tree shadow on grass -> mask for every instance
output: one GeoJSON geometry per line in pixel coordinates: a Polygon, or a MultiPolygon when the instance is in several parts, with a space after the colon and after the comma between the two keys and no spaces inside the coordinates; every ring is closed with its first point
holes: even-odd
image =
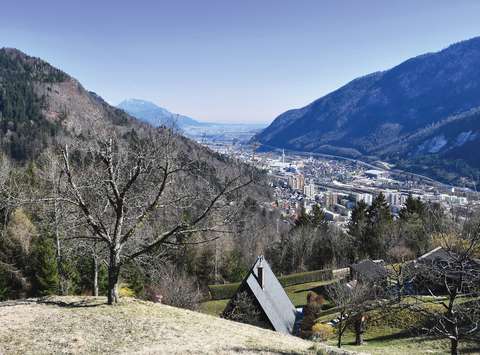
{"type": "Polygon", "coordinates": [[[87,308],[103,306],[108,303],[99,299],[85,299],[67,300],[63,300],[53,297],[54,298],[48,297],[37,299],[36,303],[41,304],[53,305],[66,308],[87,308]]]}
{"type": "MultiPolygon", "coordinates": [[[[409,338],[413,340],[418,344],[430,341],[434,341],[443,340],[447,341],[449,340],[438,336],[428,336],[420,334],[415,334],[415,331],[411,329],[406,330],[400,331],[395,333],[378,336],[368,337],[367,335],[365,338],[365,342],[370,344],[379,343],[402,339],[407,339],[409,338]]],[[[471,343],[461,344],[461,352],[465,354],[479,354],[480,350],[480,345],[475,344],[471,343]]],[[[344,343],[347,345],[355,345],[355,341],[350,341],[352,342],[344,343]]]]}
{"type": "Polygon", "coordinates": [[[329,286],[327,285],[319,285],[321,286],[316,286],[308,288],[300,289],[293,292],[294,293],[313,292],[317,293],[318,294],[324,294],[322,295],[326,296],[326,286],[329,286]]]}
{"type": "Polygon", "coordinates": [[[273,353],[283,355],[295,355],[304,354],[304,352],[296,351],[285,351],[274,349],[267,347],[247,347],[249,346],[243,347],[237,346],[230,349],[233,353],[250,353],[254,352],[263,353],[261,352],[273,353]]]}
{"type": "Polygon", "coordinates": [[[22,299],[20,300],[14,300],[4,301],[0,302],[0,307],[8,307],[22,305],[34,304],[38,302],[35,300],[26,299],[22,299]]]}

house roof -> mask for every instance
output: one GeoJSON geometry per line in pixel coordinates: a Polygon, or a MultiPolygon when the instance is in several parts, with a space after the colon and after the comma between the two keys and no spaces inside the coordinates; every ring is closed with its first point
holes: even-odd
{"type": "Polygon", "coordinates": [[[264,258],[260,255],[252,267],[249,273],[239,287],[239,292],[247,288],[256,299],[274,329],[279,332],[291,334],[293,329],[297,312],[277,278],[264,258]],[[259,282],[258,275],[258,271],[260,264],[263,268],[263,281],[264,287],[262,288],[259,282]]]}
{"type": "MultiPolygon", "coordinates": [[[[422,263],[428,262],[432,263],[439,262],[455,262],[459,255],[456,253],[445,249],[440,246],[430,251],[416,259],[416,262],[422,263]]],[[[479,259],[468,257],[468,267],[475,269],[480,269],[480,261],[479,259]]]]}
{"type": "Polygon", "coordinates": [[[372,281],[384,278],[387,276],[387,272],[385,268],[380,263],[376,263],[369,259],[367,259],[355,264],[350,266],[351,270],[359,277],[367,280],[372,281]]]}
{"type": "Polygon", "coordinates": [[[444,249],[440,246],[428,252],[421,256],[416,260],[421,261],[429,261],[431,262],[439,260],[450,260],[452,256],[444,249]]]}

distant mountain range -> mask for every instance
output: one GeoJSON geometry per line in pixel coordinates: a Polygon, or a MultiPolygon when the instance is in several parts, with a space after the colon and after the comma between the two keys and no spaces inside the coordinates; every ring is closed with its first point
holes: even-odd
{"type": "Polygon", "coordinates": [[[480,37],[455,44],[439,52],[422,55],[408,60],[390,70],[374,73],[354,80],[346,85],[302,108],[290,110],[277,117],[272,124],[254,138],[268,148],[273,147],[312,152],[318,152],[370,160],[381,159],[395,163],[398,167],[425,174],[447,182],[457,182],[462,177],[478,181],[480,174],[480,157],[476,154],[480,146],[480,37]]]}
{"type": "MultiPolygon", "coordinates": [[[[123,110],[111,106],[98,95],[85,89],[79,81],[39,58],[32,57],[14,48],[0,48],[0,160],[5,156],[20,163],[36,160],[47,150],[70,142],[74,136],[86,144],[95,142],[100,132],[115,132],[120,139],[128,140],[133,134],[139,136],[146,135],[152,130],[152,126],[140,121],[123,110]]],[[[187,154],[194,152],[204,160],[212,171],[219,171],[224,178],[226,171],[235,171],[237,163],[219,155],[181,135],[175,135],[175,148],[181,150],[187,154]]],[[[162,113],[155,107],[136,101],[130,101],[131,105],[135,104],[147,113],[150,108],[162,113]]],[[[196,124],[182,116],[184,123],[196,124]]]]}
{"type": "Polygon", "coordinates": [[[168,127],[177,127],[186,136],[197,140],[205,138],[215,141],[226,141],[237,140],[246,142],[254,135],[267,126],[267,124],[255,123],[220,123],[199,121],[190,117],[173,113],[151,102],[139,99],[128,99],[121,102],[117,107],[140,120],[155,126],[159,126],[164,125],[168,127]]]}
{"type": "Polygon", "coordinates": [[[180,128],[186,126],[200,126],[205,124],[190,117],[173,113],[164,108],[158,106],[151,102],[138,99],[128,99],[121,102],[117,107],[125,111],[131,115],[154,126],[164,125],[169,126],[176,125],[180,128]]]}

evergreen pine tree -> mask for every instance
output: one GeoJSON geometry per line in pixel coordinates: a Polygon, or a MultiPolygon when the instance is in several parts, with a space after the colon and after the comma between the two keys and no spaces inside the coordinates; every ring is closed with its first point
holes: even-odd
{"type": "Polygon", "coordinates": [[[405,207],[401,210],[399,215],[402,234],[405,240],[405,245],[418,256],[427,251],[430,246],[430,238],[425,227],[427,210],[425,205],[419,198],[414,199],[410,194],[406,202],[405,207]]]}
{"type": "Polygon", "coordinates": [[[202,285],[207,285],[213,282],[215,278],[214,272],[215,270],[215,257],[214,253],[210,248],[206,248],[200,255],[197,261],[196,266],[196,274],[199,281],[202,285]]]}
{"type": "Polygon", "coordinates": [[[357,205],[352,212],[351,219],[348,225],[348,231],[349,235],[353,238],[353,242],[356,248],[356,252],[359,258],[364,258],[367,254],[366,237],[368,221],[367,210],[367,206],[364,201],[359,201],[357,205]]]}
{"type": "Polygon", "coordinates": [[[57,263],[53,241],[49,237],[45,238],[39,237],[35,242],[32,254],[32,269],[34,289],[34,293],[41,296],[52,295],[58,293],[59,277],[57,263]]]}
{"type": "Polygon", "coordinates": [[[409,218],[412,214],[416,214],[420,217],[423,218],[426,212],[426,207],[424,203],[418,198],[416,199],[410,194],[407,199],[405,205],[401,210],[399,214],[400,218],[405,220],[409,218]]]}
{"type": "Polygon", "coordinates": [[[367,209],[368,219],[368,225],[362,249],[368,257],[375,259],[385,258],[386,252],[386,241],[393,218],[388,204],[383,193],[380,193],[373,201],[371,206],[367,209]]]}
{"type": "Polygon", "coordinates": [[[318,204],[317,204],[313,206],[311,216],[311,222],[315,228],[320,228],[325,230],[328,226],[328,223],[325,217],[325,214],[318,204]]]}

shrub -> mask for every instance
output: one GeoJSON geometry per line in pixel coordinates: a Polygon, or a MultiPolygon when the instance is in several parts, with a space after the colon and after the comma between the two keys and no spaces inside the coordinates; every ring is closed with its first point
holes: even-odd
{"type": "Polygon", "coordinates": [[[266,328],[270,328],[269,322],[265,318],[259,309],[260,309],[258,303],[247,291],[243,291],[236,295],[233,301],[233,306],[224,317],[231,320],[243,323],[261,327],[266,328]]]}
{"type": "Polygon", "coordinates": [[[178,270],[172,265],[166,265],[154,278],[151,283],[145,289],[145,293],[144,298],[150,301],[166,304],[171,306],[193,310],[197,308],[202,297],[201,293],[195,279],[189,276],[184,272],[178,270]]]}
{"type": "Polygon", "coordinates": [[[120,284],[119,289],[119,296],[122,297],[135,297],[135,291],[126,285],[124,284],[120,284]]]}
{"type": "Polygon", "coordinates": [[[300,325],[301,334],[300,335],[304,338],[308,338],[312,336],[312,328],[315,324],[315,322],[319,317],[321,313],[324,300],[323,296],[319,296],[314,292],[309,292],[307,296],[307,305],[303,309],[303,317],[302,321],[300,325]]]}
{"type": "Polygon", "coordinates": [[[325,341],[333,337],[335,333],[333,327],[327,324],[317,323],[313,325],[311,329],[312,333],[312,337],[313,337],[321,341],[325,341]]]}

